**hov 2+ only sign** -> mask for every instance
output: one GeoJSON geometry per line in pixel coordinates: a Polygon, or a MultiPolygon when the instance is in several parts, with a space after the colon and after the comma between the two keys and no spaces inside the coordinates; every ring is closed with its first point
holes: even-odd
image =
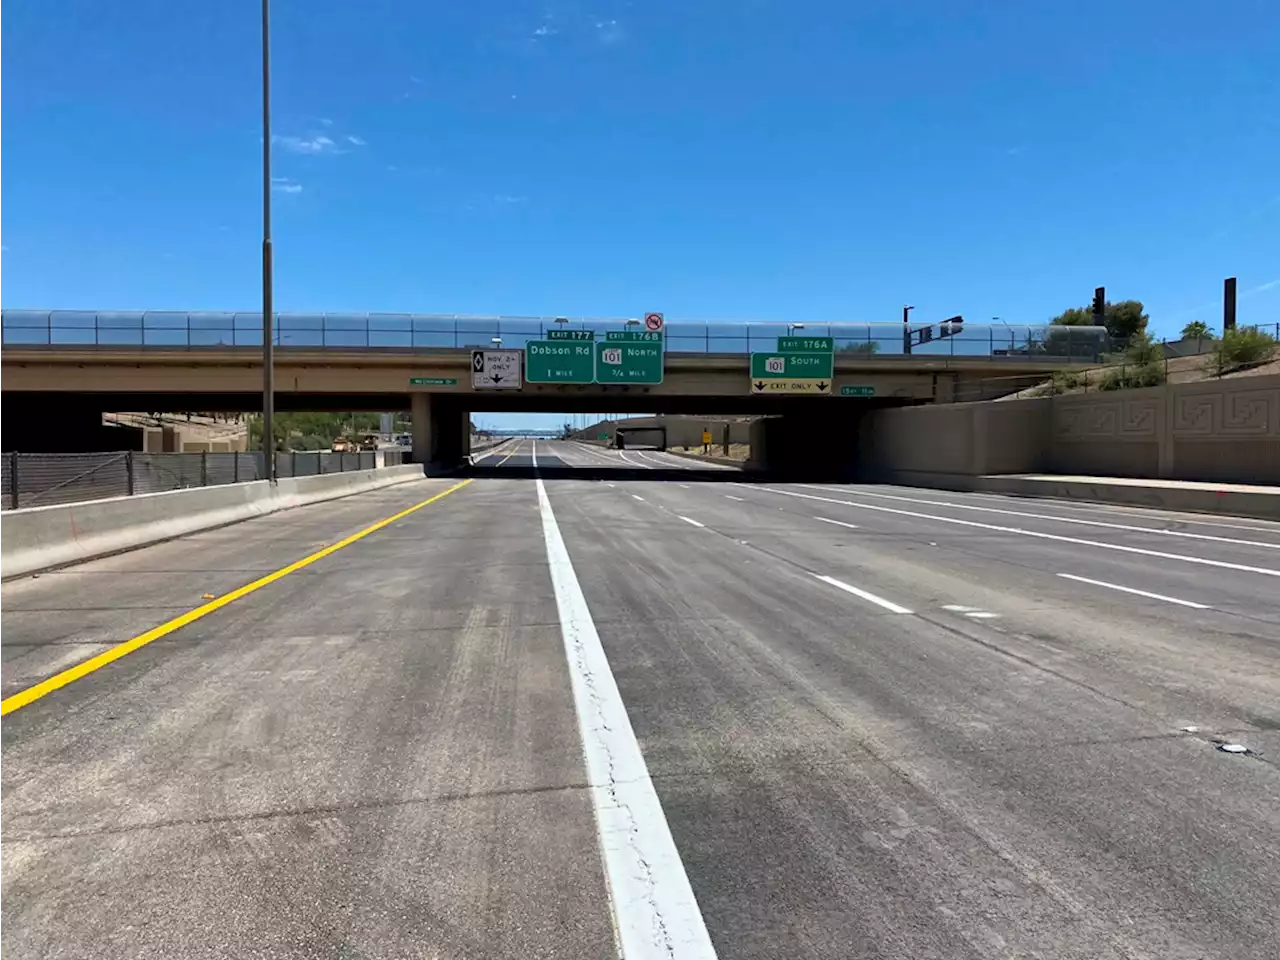
{"type": "Polygon", "coordinates": [[[516,350],[472,350],[472,385],[474,390],[487,390],[504,389],[519,390],[522,386],[522,373],[521,362],[524,351],[516,350]]]}

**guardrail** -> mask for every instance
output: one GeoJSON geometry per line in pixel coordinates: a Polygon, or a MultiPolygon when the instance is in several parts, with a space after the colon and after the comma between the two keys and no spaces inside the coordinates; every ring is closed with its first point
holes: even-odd
{"type": "MultiPolygon", "coordinates": [[[[206,452],[180,453],[147,453],[124,451],[100,453],[6,453],[0,461],[0,508],[6,510],[252,481],[266,478],[262,452],[238,453],[206,452]]],[[[378,465],[378,453],[371,451],[344,453],[300,452],[277,452],[276,456],[277,477],[303,477],[372,469],[378,465]]],[[[405,455],[398,451],[381,451],[383,467],[401,464],[405,455]]]]}
{"type": "MultiPolygon", "coordinates": [[[[602,339],[605,332],[638,325],[639,321],[622,318],[556,318],[405,314],[281,314],[274,317],[274,341],[279,347],[457,349],[504,347],[523,348],[529,340],[543,339],[552,330],[589,330],[602,339]]],[[[261,346],[264,334],[260,312],[85,311],[5,309],[0,316],[0,335],[5,346],[129,346],[194,349],[261,346]]],[[[743,354],[776,350],[778,336],[833,337],[838,355],[873,358],[903,356],[903,324],[892,322],[727,322],[668,320],[664,346],[668,353],[707,354],[743,354]]],[[[912,347],[911,355],[926,357],[987,357],[1054,362],[1094,361],[1113,349],[1104,328],[1005,324],[964,324],[961,332],[912,347]]],[[[927,325],[912,323],[913,330],[927,325]]]]}

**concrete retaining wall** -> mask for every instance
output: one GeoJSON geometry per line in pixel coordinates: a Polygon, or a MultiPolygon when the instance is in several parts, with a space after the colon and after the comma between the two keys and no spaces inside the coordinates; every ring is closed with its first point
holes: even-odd
{"type": "Polygon", "coordinates": [[[279,479],[275,491],[265,480],[7,511],[0,515],[0,575],[8,578],[122,551],[302,505],[332,499],[423,478],[421,465],[408,465],[318,476],[279,479]]]}
{"type": "Polygon", "coordinates": [[[1280,376],[1270,375],[1179,384],[1151,388],[1009,401],[924,406],[879,410],[865,418],[859,439],[859,461],[867,476],[910,482],[915,475],[964,478],[998,474],[1062,474],[1247,484],[1280,484],[1280,376]]]}

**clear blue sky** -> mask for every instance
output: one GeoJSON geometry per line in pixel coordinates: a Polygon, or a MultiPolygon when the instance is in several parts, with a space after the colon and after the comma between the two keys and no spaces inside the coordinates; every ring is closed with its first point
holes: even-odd
{"type": "MultiPolygon", "coordinates": [[[[659,308],[671,318],[893,320],[907,301],[922,319],[954,314],[1034,323],[1088,299],[1094,286],[1147,303],[1156,333],[1172,333],[1190,318],[1218,323],[1221,278],[1239,276],[1243,322],[1280,321],[1280,6],[1274,0],[1051,2],[685,0],[456,4],[374,0],[359,4],[276,0],[273,21],[278,309],[621,316],[659,308]]],[[[257,4],[165,0],[9,0],[3,28],[3,305],[13,307],[253,309],[259,302],[259,97],[257,4]]]]}

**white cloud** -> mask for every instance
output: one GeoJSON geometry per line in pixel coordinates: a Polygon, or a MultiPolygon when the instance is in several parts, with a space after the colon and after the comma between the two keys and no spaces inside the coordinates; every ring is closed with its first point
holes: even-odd
{"type": "Polygon", "coordinates": [[[502,194],[495,195],[493,199],[495,203],[502,205],[516,204],[525,202],[527,198],[523,196],[517,196],[502,194]]]}
{"type": "Polygon", "coordinates": [[[422,84],[423,80],[419,77],[415,75],[410,75],[408,79],[411,83],[418,84],[422,84]]]}
{"type": "Polygon", "coordinates": [[[274,192],[278,192],[288,194],[300,194],[303,190],[303,186],[290,178],[286,177],[273,177],[271,188],[274,192]]]}
{"type": "Polygon", "coordinates": [[[533,32],[534,37],[545,37],[552,36],[558,33],[558,31],[547,23],[543,23],[536,28],[533,32]]]}
{"type": "Polygon", "coordinates": [[[355,135],[347,135],[345,139],[354,146],[363,146],[367,145],[367,141],[360,137],[355,135]]]}
{"type": "Polygon", "coordinates": [[[1244,295],[1250,295],[1266,291],[1280,286],[1280,278],[1278,278],[1264,283],[1244,291],[1244,295]]]}
{"type": "Polygon", "coordinates": [[[619,42],[624,38],[624,31],[616,19],[594,21],[598,40],[602,43],[607,45],[619,42]]]}
{"type": "Polygon", "coordinates": [[[323,118],[319,118],[319,123],[323,126],[328,127],[332,127],[333,123],[333,120],[329,118],[325,118],[321,117],[323,118]]]}
{"type": "Polygon", "coordinates": [[[307,155],[314,155],[336,152],[336,144],[330,137],[321,134],[304,137],[273,135],[272,141],[290,152],[307,155]]]}

